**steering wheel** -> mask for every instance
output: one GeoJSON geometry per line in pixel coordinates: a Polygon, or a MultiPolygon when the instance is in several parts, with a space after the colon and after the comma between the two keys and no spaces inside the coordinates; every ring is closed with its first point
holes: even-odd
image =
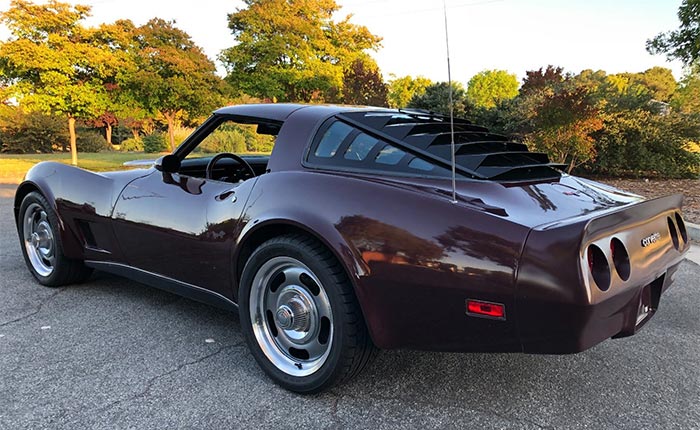
{"type": "Polygon", "coordinates": [[[232,159],[237,162],[244,167],[244,169],[250,174],[250,178],[256,176],[254,171],[250,164],[241,157],[235,154],[231,153],[220,153],[215,156],[211,158],[206,167],[205,175],[206,179],[213,179],[213,172],[215,164],[222,159],[227,158],[232,159]]]}

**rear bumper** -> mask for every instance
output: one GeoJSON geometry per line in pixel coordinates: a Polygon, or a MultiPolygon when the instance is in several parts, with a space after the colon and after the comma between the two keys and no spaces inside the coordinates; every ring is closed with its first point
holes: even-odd
{"type": "Polygon", "coordinates": [[[652,318],[663,302],[662,295],[670,286],[680,261],[668,268],[666,272],[648,284],[630,288],[604,301],[594,304],[580,305],[549,302],[529,302],[527,313],[541,315],[536,328],[532,327],[521,338],[523,352],[537,354],[566,354],[580,352],[590,348],[607,339],[630,336],[636,333],[652,318]],[[640,315],[640,304],[644,301],[650,304],[648,313],[640,315]],[[645,288],[648,288],[649,294],[646,298],[642,298],[645,288]]]}

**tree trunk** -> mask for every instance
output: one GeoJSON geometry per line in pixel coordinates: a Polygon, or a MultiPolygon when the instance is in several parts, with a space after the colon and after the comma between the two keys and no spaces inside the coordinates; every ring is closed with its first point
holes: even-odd
{"type": "Polygon", "coordinates": [[[176,150],[175,145],[175,139],[174,132],[175,120],[176,112],[165,112],[164,115],[167,121],[168,129],[168,133],[169,143],[172,151],[176,150]]]}
{"type": "Polygon", "coordinates": [[[69,116],[68,121],[69,130],[72,165],[77,166],[78,162],[77,155],[77,141],[75,128],[75,124],[76,120],[73,116],[69,116]]]}
{"type": "Polygon", "coordinates": [[[106,126],[106,140],[107,142],[111,147],[112,143],[112,125],[109,123],[107,123],[106,126]]]}
{"type": "Polygon", "coordinates": [[[138,139],[139,137],[139,129],[137,128],[132,128],[131,131],[134,139],[138,139]]]}

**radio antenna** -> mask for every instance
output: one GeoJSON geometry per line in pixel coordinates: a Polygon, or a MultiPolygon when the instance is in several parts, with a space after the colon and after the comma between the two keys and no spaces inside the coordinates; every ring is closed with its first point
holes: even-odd
{"type": "Polygon", "coordinates": [[[443,0],[444,22],[446,46],[447,58],[448,79],[449,95],[450,123],[451,147],[452,189],[452,203],[457,203],[456,196],[456,165],[455,144],[454,121],[454,111],[453,92],[451,74],[450,54],[448,30],[448,20],[447,15],[446,0],[443,0]]]}

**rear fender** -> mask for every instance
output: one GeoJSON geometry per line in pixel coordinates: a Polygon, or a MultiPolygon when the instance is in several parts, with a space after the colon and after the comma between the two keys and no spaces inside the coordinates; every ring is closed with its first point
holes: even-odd
{"type": "Polygon", "coordinates": [[[661,293],[670,285],[674,272],[690,245],[679,238],[678,248],[673,243],[669,226],[679,215],[683,196],[675,195],[626,205],[594,215],[582,216],[536,227],[529,234],[520,264],[516,280],[519,336],[525,352],[554,353],[579,352],[635,326],[636,308],[627,305],[638,296],[641,287],[654,283],[662,286],[661,293]],[[608,285],[598,286],[589,268],[587,250],[590,245],[596,245],[602,252],[609,265],[610,281],[608,285]],[[626,280],[618,273],[612,258],[611,243],[614,238],[623,243],[629,256],[631,270],[626,280]],[[644,239],[654,236],[654,242],[645,246],[644,239]]]}

